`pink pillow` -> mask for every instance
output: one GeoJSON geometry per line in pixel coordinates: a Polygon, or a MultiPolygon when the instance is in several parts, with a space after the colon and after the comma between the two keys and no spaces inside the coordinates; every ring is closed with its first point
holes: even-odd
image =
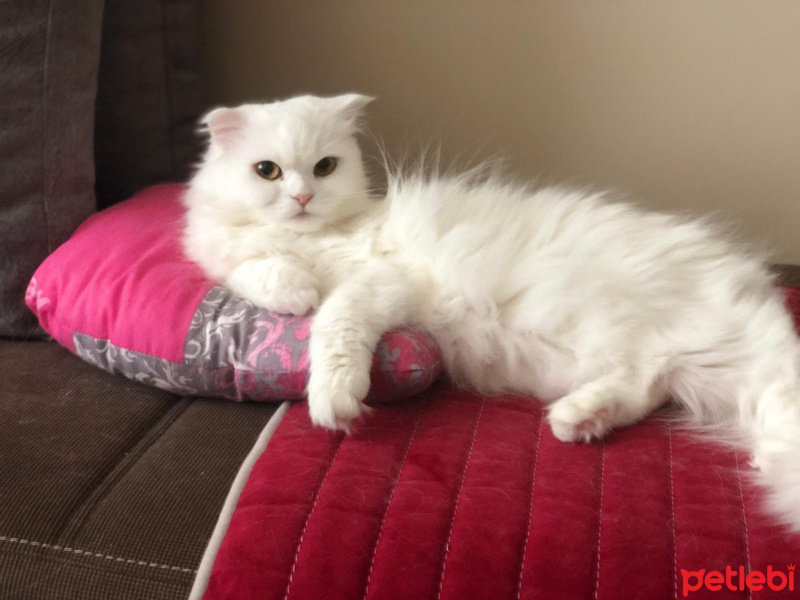
{"type": "MultiPolygon", "coordinates": [[[[207,279],[197,266],[184,257],[179,240],[184,209],[180,197],[186,186],[172,184],[150,187],[126,201],[93,215],[37,269],[27,290],[26,301],[44,329],[61,344],[91,364],[138,381],[183,394],[217,396],[235,399],[273,400],[302,398],[308,374],[308,342],[310,318],[281,315],[258,307],[207,279]]],[[[385,335],[378,348],[372,370],[373,400],[409,395],[428,387],[442,370],[439,349],[430,336],[411,326],[385,335]]]]}

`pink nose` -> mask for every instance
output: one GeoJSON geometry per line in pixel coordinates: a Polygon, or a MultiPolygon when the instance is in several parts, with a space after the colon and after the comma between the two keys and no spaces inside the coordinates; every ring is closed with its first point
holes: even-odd
{"type": "Polygon", "coordinates": [[[305,207],[310,201],[313,197],[313,194],[297,194],[292,197],[300,204],[301,207],[305,207]]]}

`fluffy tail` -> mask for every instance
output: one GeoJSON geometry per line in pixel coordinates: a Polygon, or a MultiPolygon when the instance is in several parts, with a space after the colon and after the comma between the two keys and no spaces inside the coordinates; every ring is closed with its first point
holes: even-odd
{"type": "Polygon", "coordinates": [[[767,489],[766,506],[769,512],[793,531],[800,532],[800,385],[793,385],[779,390],[771,390],[759,399],[755,421],[751,430],[752,438],[753,465],[758,468],[756,479],[767,489]]]}
{"type": "Polygon", "coordinates": [[[794,531],[800,532],[800,464],[797,459],[800,454],[800,441],[795,440],[794,447],[791,451],[773,451],[767,460],[769,466],[758,474],[758,479],[768,489],[767,506],[770,513],[776,516],[778,520],[794,531]]]}

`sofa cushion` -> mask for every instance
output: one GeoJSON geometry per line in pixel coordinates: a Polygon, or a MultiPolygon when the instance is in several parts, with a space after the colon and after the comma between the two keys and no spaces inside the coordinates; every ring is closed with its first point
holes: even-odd
{"type": "Polygon", "coordinates": [[[240,404],[180,397],[100,372],[52,342],[0,341],[0,483],[0,597],[12,599],[76,598],[81,600],[146,599],[185,599],[196,568],[232,480],[259,433],[274,412],[276,405],[240,404]]]}
{"type": "Polygon", "coordinates": [[[418,400],[382,406],[351,437],[314,428],[304,406],[294,406],[283,419],[243,489],[207,582],[194,588],[204,590],[203,600],[278,600],[310,598],[384,600],[414,600],[422,598],[486,600],[600,600],[747,597],[747,592],[725,595],[694,587],[696,579],[684,573],[734,570],[739,583],[740,571],[781,572],[784,589],[781,594],[764,588],[763,598],[797,598],[795,586],[786,587],[800,553],[800,536],[775,525],[763,512],[763,491],[752,484],[747,455],[699,438],[655,417],[616,431],[597,444],[567,444],[555,438],[546,423],[543,405],[533,399],[507,396],[486,398],[439,384],[418,400]]]}
{"type": "Polygon", "coordinates": [[[103,0],[10,0],[2,3],[0,25],[0,209],[0,335],[30,336],[37,333],[35,320],[23,304],[25,287],[37,265],[65,239],[95,209],[93,151],[94,102],[99,55],[103,0]]]}

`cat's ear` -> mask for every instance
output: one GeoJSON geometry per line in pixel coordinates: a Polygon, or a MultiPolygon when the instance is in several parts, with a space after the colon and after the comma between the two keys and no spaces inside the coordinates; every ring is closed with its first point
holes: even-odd
{"type": "Polygon", "coordinates": [[[220,107],[212,110],[201,118],[201,124],[204,130],[208,132],[210,137],[208,157],[212,158],[220,155],[241,132],[246,127],[246,119],[244,114],[238,109],[234,108],[220,107]]]}
{"type": "Polygon", "coordinates": [[[355,127],[364,114],[365,107],[375,99],[374,97],[352,93],[333,97],[328,99],[337,115],[345,122],[351,126],[355,127]]]}

